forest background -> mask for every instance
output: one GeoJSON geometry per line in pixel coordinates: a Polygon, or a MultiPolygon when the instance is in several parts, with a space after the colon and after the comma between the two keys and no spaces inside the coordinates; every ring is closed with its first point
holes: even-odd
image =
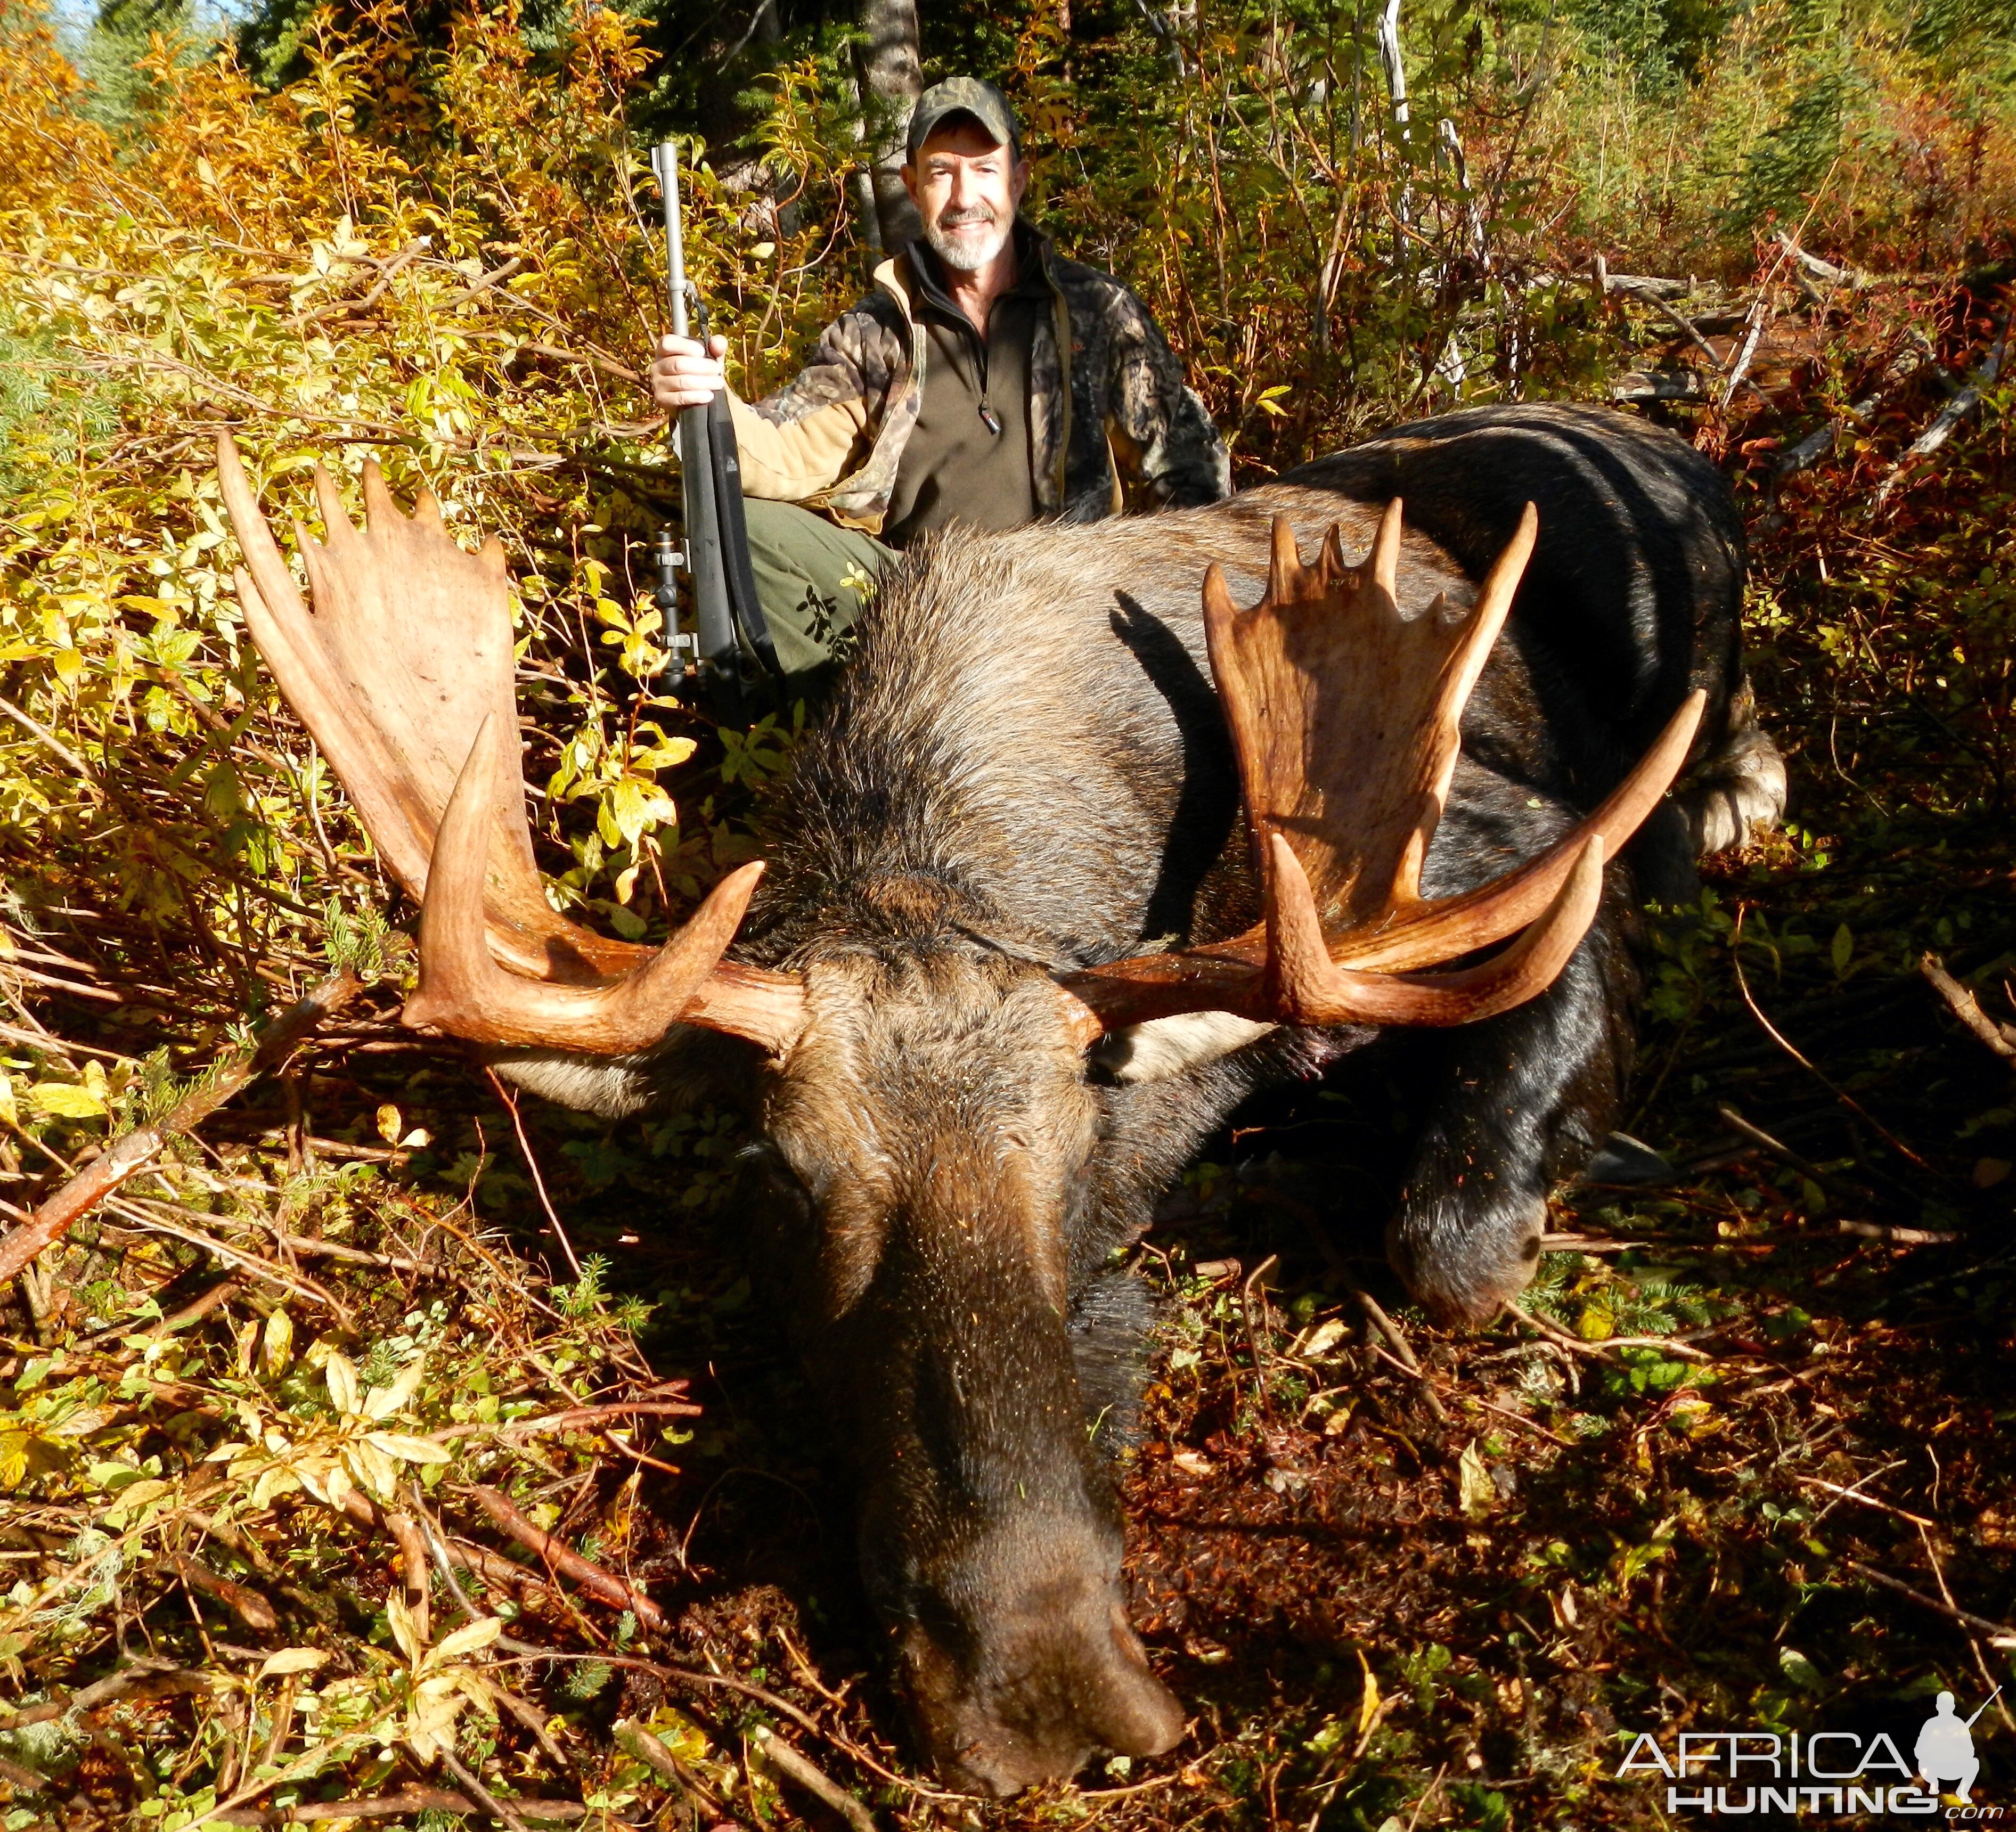
{"type": "Polygon", "coordinates": [[[1633,1123],[1678,1167],[1666,1186],[1567,1194],[1528,1303],[1492,1331],[1447,1337],[1375,1285],[1378,1218],[1337,1210],[1337,1166],[1384,1132],[1337,1106],[1262,1114],[1165,1206],[1149,1267],[1172,1307],[1146,1438],[1129,1466],[1139,1607],[1157,1657],[1200,1712],[1195,1736],[1157,1762],[1000,1809],[988,1821],[1403,1828],[1660,1823],[1657,1790],[1617,1780],[1628,1731],[1882,1723],[2008,1677],[2011,603],[2005,383],[2016,218],[2016,15],[2007,0],[932,0],[486,7],[274,0],[246,18],[111,0],[94,17],[0,0],[0,1182],[18,1222],[133,1128],[157,1149],[9,1287],[0,1344],[0,1783],[9,1831],[277,1823],[289,1809],[376,1801],[381,1822],[775,1823],[822,1805],[919,1827],[976,1822],[909,1768],[849,1575],[815,1407],[734,1253],[733,1122],[711,1111],[605,1128],[520,1113],[395,1021],[408,923],[326,768],[261,672],[239,614],[213,467],[216,434],[235,435],[271,509],[303,513],[318,459],[352,498],[375,452],[397,492],[437,493],[451,530],[509,549],[536,826],[556,899],[628,938],[661,932],[759,849],[750,791],[783,767],[790,717],[719,729],[664,690],[653,537],[677,519],[661,426],[638,383],[664,312],[657,201],[644,157],[680,138],[694,179],[687,257],[754,394],[790,372],[903,225],[891,153],[905,96],[964,70],[1002,84],[1028,133],[1032,215],[1070,251],[1125,279],[1168,331],[1250,484],[1369,430],[1462,404],[1610,401],[1679,427],[1738,488],[1753,539],[1749,642],[1766,719],[1788,751],[1794,804],[1785,833],[1715,862],[1699,907],[1656,931],[1641,1096],[1633,1123]],[[254,1030],[314,988],[329,1010],[237,1092],[254,1030]],[[1920,976],[1926,950],[1960,976],[1944,1002],[1920,976]]]}

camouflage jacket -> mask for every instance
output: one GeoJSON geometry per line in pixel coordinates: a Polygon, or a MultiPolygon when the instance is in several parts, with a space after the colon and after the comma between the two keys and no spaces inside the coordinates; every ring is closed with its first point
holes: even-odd
{"type": "MultiPolygon", "coordinates": [[[[1097,269],[1057,257],[1042,237],[1037,243],[1053,308],[1036,323],[1030,362],[1030,418],[1037,505],[1045,518],[1091,521],[1132,506],[1188,506],[1217,500],[1229,491],[1229,459],[1216,430],[1144,304],[1119,282],[1097,269]]],[[[906,254],[877,268],[870,293],[825,329],[812,361],[790,383],[754,405],[732,401],[746,494],[801,503],[848,527],[878,534],[886,517],[905,444],[921,409],[927,336],[913,311],[915,282],[906,254]]]]}

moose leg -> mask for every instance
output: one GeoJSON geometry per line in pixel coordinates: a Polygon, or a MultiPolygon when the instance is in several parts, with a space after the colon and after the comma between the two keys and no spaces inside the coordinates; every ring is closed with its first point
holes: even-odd
{"type": "Polygon", "coordinates": [[[1431,1107],[1387,1240],[1389,1259],[1413,1295],[1440,1319],[1482,1323],[1526,1287],[1537,1268],[1550,1186],[1579,1172],[1613,1125],[1633,1055],[1628,1007],[1634,977],[1622,931],[1622,902],[1614,884],[1603,912],[1551,988],[1527,1004],[1452,1035],[1449,1068],[1431,1107]]]}

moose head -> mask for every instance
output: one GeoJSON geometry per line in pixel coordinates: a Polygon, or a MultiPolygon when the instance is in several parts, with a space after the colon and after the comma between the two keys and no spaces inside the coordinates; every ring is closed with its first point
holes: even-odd
{"type": "Polygon", "coordinates": [[[1664,793],[1687,752],[1702,704],[1696,693],[1607,801],[1553,844],[1494,881],[1460,896],[1424,897],[1421,868],[1451,788],[1462,710],[1507,614],[1535,535],[1532,509],[1469,604],[1402,612],[1396,598],[1401,505],[1388,504],[1367,556],[1348,564],[1336,527],[1305,566],[1286,518],[1276,520],[1265,596],[1241,611],[1217,565],[1201,577],[1208,655],[1231,737],[1262,887],[1262,920],[1228,941],[1072,966],[952,874],[902,863],[794,887],[791,920],[770,927],[765,966],[728,957],[765,868],[733,871],[656,950],[596,936],[551,909],[535,866],[520,777],[507,583],[502,546],[460,549],[426,494],[408,518],[367,464],[362,531],[318,469],[324,540],[297,531],[314,606],[301,601],[228,437],[219,441],[223,493],[247,563],[237,585],[251,633],[281,687],[340,776],[387,867],[419,908],[419,977],[403,1020],[475,1045],[527,1084],[560,1096],[597,1060],[643,1086],[654,1064],[711,1032],[710,1072],[736,1083],[758,1122],[757,1193],[794,1285],[805,1350],[841,1409],[860,1474],[862,1560],[928,1752],[949,1780],[996,1794],[1073,1773],[1095,1748],[1149,1755],[1181,1737],[1183,1714],[1150,1668],[1125,1612],[1120,1515],[1103,1452],[1093,1441],[1085,1319],[1100,1270],[1083,1218],[1103,1204],[1152,1202],[1167,1157],[1107,1101],[1089,1053],[1102,1037],[1188,1014],[1226,1014],[1246,1028],[1462,1024],[1509,1009],[1550,986],[1597,915],[1604,866],[1664,793]]]}

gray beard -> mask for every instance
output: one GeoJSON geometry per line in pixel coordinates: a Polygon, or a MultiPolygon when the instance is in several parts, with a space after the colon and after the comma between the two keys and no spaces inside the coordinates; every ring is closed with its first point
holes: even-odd
{"type": "MultiPolygon", "coordinates": [[[[992,233],[983,242],[959,241],[935,222],[925,225],[925,238],[929,245],[947,268],[967,275],[980,272],[992,262],[1006,245],[1013,230],[1012,221],[995,225],[992,233]]],[[[956,225],[963,229],[973,228],[970,223],[956,225]]]]}

